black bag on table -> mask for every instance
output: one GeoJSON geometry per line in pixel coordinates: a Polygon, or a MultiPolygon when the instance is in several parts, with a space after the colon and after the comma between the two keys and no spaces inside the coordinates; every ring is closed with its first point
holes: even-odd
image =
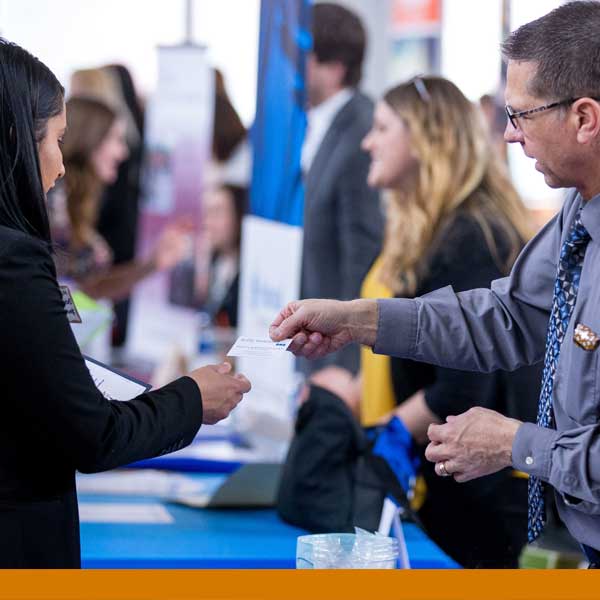
{"type": "Polygon", "coordinates": [[[334,394],[313,384],[308,400],[299,409],[295,427],[295,433],[282,472],[277,501],[277,510],[282,519],[289,523],[315,533],[338,532],[354,532],[354,525],[370,531],[378,529],[384,499],[389,494],[413,517],[405,492],[385,460],[371,453],[372,443],[343,401],[334,394]]]}

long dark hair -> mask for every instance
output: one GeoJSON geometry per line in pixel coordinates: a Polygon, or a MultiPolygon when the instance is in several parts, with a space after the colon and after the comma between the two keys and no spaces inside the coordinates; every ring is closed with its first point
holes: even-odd
{"type": "Polygon", "coordinates": [[[51,237],[38,156],[38,144],[46,136],[47,120],[58,115],[63,111],[64,89],[54,75],[43,63],[19,46],[0,38],[0,224],[27,233],[50,243],[51,237]]]}
{"type": "Polygon", "coordinates": [[[217,68],[215,71],[215,89],[214,122],[213,131],[212,150],[214,158],[219,162],[225,162],[232,156],[234,151],[238,146],[247,136],[247,131],[232,103],[226,90],[223,75],[217,68]]]}
{"type": "Polygon", "coordinates": [[[236,235],[234,240],[236,248],[239,253],[241,242],[241,233],[243,217],[248,213],[248,189],[234,184],[225,183],[221,187],[230,194],[233,200],[233,206],[235,218],[236,235]]]}

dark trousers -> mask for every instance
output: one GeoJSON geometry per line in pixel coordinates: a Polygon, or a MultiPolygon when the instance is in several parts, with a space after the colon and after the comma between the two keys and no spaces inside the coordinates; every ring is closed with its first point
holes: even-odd
{"type": "Polygon", "coordinates": [[[426,477],[428,488],[427,499],[418,514],[429,536],[444,552],[465,568],[517,568],[519,555],[527,539],[527,480],[513,477],[506,473],[501,473],[464,484],[458,484],[452,478],[426,477]]]}
{"type": "Polygon", "coordinates": [[[600,569],[600,552],[589,546],[582,544],[581,546],[584,553],[589,563],[589,569],[600,569]]]}

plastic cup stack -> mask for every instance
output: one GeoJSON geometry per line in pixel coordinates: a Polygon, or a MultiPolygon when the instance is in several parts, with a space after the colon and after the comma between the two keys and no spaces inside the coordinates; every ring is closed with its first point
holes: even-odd
{"type": "Polygon", "coordinates": [[[392,569],[396,568],[399,551],[398,540],[377,533],[373,534],[355,527],[356,533],[338,533],[320,534],[300,536],[297,541],[296,569],[392,569]]]}

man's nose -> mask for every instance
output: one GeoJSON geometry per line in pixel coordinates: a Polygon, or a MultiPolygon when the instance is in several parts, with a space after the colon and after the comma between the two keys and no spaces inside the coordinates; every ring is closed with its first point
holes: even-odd
{"type": "Polygon", "coordinates": [[[519,128],[515,128],[508,118],[504,132],[504,138],[505,142],[510,143],[514,143],[519,142],[520,144],[523,140],[523,136],[522,132],[519,128]]]}

